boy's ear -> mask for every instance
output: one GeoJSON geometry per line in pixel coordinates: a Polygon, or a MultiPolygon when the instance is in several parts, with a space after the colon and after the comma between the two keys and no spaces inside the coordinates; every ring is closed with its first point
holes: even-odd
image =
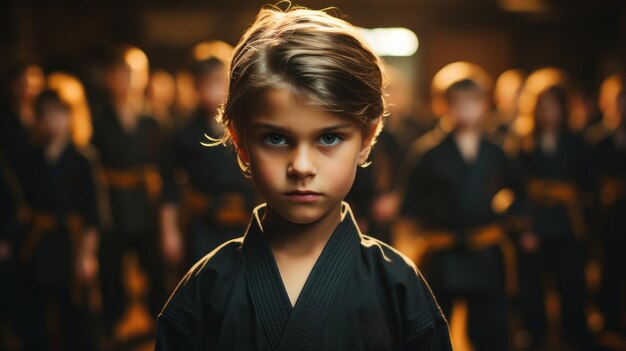
{"type": "Polygon", "coordinates": [[[249,158],[246,150],[244,146],[244,145],[241,144],[239,136],[231,126],[228,126],[228,131],[231,137],[237,153],[240,160],[244,163],[249,163],[249,158]]]}
{"type": "Polygon", "coordinates": [[[370,153],[373,145],[373,141],[377,134],[379,133],[382,126],[382,117],[379,117],[371,126],[370,130],[363,140],[357,159],[357,164],[360,166],[366,163],[370,153]]]}

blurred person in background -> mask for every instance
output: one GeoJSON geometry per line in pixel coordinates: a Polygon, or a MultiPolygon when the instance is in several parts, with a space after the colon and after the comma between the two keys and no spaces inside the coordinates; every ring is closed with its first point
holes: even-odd
{"type": "Polygon", "coordinates": [[[412,155],[412,163],[407,177],[399,219],[394,232],[394,239],[407,242],[398,244],[408,248],[409,257],[413,258],[429,281],[447,318],[452,319],[453,304],[461,300],[466,301],[468,312],[467,326],[470,342],[476,350],[509,350],[508,325],[508,293],[514,293],[516,282],[514,248],[508,237],[507,219],[514,214],[523,215],[523,188],[504,152],[497,146],[487,141],[481,127],[489,107],[487,92],[478,82],[470,78],[452,81],[445,91],[444,96],[447,107],[446,116],[453,124],[452,130],[419,155],[412,155]]]}
{"type": "Polygon", "coordinates": [[[585,312],[587,293],[584,275],[584,247],[586,228],[584,221],[584,211],[595,185],[589,151],[581,138],[569,132],[567,125],[569,110],[568,92],[564,86],[554,84],[546,86],[537,92],[532,118],[532,129],[520,139],[518,159],[524,174],[532,209],[533,231],[522,234],[519,239],[520,255],[520,300],[521,310],[531,337],[530,347],[535,348],[545,344],[548,330],[545,301],[546,285],[544,279],[546,273],[552,272],[556,280],[561,307],[561,320],[564,339],[573,349],[588,350],[593,346],[586,328],[585,312]]]}
{"type": "Polygon", "coordinates": [[[493,97],[495,109],[485,124],[485,132],[490,136],[491,141],[502,147],[505,138],[508,133],[511,125],[518,115],[518,102],[519,98],[525,78],[524,72],[518,69],[510,69],[502,73],[497,79],[495,84],[493,97]]]}
{"type": "Polygon", "coordinates": [[[411,143],[423,131],[418,125],[417,119],[412,113],[411,89],[399,72],[394,67],[387,65],[386,70],[388,83],[385,88],[387,105],[389,113],[385,120],[385,127],[379,134],[377,138],[377,144],[370,154],[370,164],[358,168],[354,184],[346,198],[351,205],[357,221],[364,232],[374,233],[375,237],[383,242],[390,243],[391,224],[397,212],[398,202],[398,197],[394,190],[397,186],[398,172],[405,154],[411,143]]]}
{"type": "Polygon", "coordinates": [[[158,69],[150,72],[150,78],[147,90],[146,113],[155,118],[162,130],[168,133],[174,133],[181,122],[176,114],[174,110],[174,104],[176,97],[176,83],[174,77],[167,71],[162,69],[158,69]]]}
{"type": "Polygon", "coordinates": [[[39,144],[34,158],[30,164],[31,177],[22,180],[28,211],[26,215],[25,234],[16,254],[21,270],[23,308],[22,312],[29,322],[28,332],[23,341],[25,349],[40,350],[46,349],[69,350],[93,350],[95,346],[89,316],[89,310],[85,287],[93,280],[97,270],[97,250],[99,221],[96,184],[90,160],[81,153],[79,145],[73,140],[73,117],[72,104],[62,98],[58,90],[44,90],[37,99],[35,107],[37,140],[39,144]]]}
{"type": "Polygon", "coordinates": [[[33,151],[33,132],[35,125],[34,101],[44,86],[44,74],[40,66],[27,62],[17,62],[9,69],[4,93],[0,102],[0,147],[20,180],[29,176],[29,164],[33,151]]]}
{"type": "Polygon", "coordinates": [[[256,194],[250,181],[242,175],[234,152],[224,148],[206,146],[221,137],[224,128],[215,119],[218,109],[223,102],[228,90],[228,62],[217,56],[209,56],[193,63],[191,71],[193,74],[198,105],[189,123],[172,137],[164,162],[164,192],[160,215],[162,248],[167,262],[173,266],[183,265],[184,271],[219,245],[244,230],[248,222],[250,213],[255,204],[256,194]]]}
{"type": "Polygon", "coordinates": [[[16,254],[24,234],[25,210],[24,181],[32,179],[32,165],[36,156],[35,135],[36,120],[34,102],[44,86],[44,75],[41,67],[29,61],[17,60],[10,65],[2,82],[2,94],[0,98],[0,192],[1,196],[0,203],[1,208],[0,223],[0,280],[0,316],[2,339],[0,347],[8,347],[12,341],[28,340],[29,325],[32,321],[21,312],[23,303],[20,288],[20,275],[16,254]]]}
{"type": "Polygon", "coordinates": [[[146,55],[138,48],[123,45],[113,49],[104,73],[105,84],[108,94],[108,103],[104,109],[97,112],[99,117],[95,119],[92,143],[99,153],[103,168],[102,178],[108,189],[107,195],[110,205],[112,223],[110,229],[103,233],[100,247],[101,281],[104,326],[106,337],[114,336],[114,328],[127,307],[123,279],[123,256],[128,253],[135,253],[140,265],[149,279],[148,308],[155,319],[166,298],[163,268],[159,247],[157,216],[162,184],[158,164],[162,149],[163,135],[156,121],[143,113],[145,91],[148,80],[148,61],[146,55]]]}
{"type": "Polygon", "coordinates": [[[607,331],[620,333],[622,338],[626,338],[626,329],[623,322],[625,311],[624,297],[626,292],[626,264],[624,252],[626,251],[626,112],[626,89],[622,87],[616,98],[616,110],[620,119],[614,131],[594,146],[594,159],[596,164],[600,187],[600,192],[598,198],[598,216],[599,232],[603,246],[603,263],[601,291],[599,300],[604,319],[604,329],[607,331]]]}

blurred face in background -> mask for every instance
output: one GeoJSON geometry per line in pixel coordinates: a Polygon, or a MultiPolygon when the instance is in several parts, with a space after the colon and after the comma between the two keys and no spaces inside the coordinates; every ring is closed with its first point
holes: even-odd
{"type": "Polygon", "coordinates": [[[112,66],[108,68],[105,79],[106,88],[114,99],[118,99],[120,98],[127,97],[130,91],[131,85],[131,69],[125,64],[121,63],[112,66]]]}
{"type": "Polygon", "coordinates": [[[24,69],[22,73],[11,83],[11,92],[16,101],[30,103],[35,99],[44,87],[44,76],[43,71],[38,65],[30,65],[24,69]]]}
{"type": "Polygon", "coordinates": [[[71,112],[69,107],[55,102],[48,102],[43,104],[40,109],[38,122],[39,130],[45,142],[49,142],[53,140],[63,139],[65,138],[69,140],[71,132],[71,112]]]}
{"type": "Polygon", "coordinates": [[[228,92],[228,76],[225,67],[221,67],[196,77],[195,82],[195,86],[198,97],[199,106],[205,111],[211,114],[215,114],[217,109],[223,102],[228,92]]]}
{"type": "Polygon", "coordinates": [[[538,96],[535,111],[535,118],[539,128],[547,132],[557,131],[564,122],[564,108],[555,93],[549,91],[542,93],[538,96]]]}
{"type": "Polygon", "coordinates": [[[451,92],[448,97],[448,112],[455,122],[458,127],[476,127],[480,124],[488,109],[488,103],[486,95],[479,89],[465,89],[451,92]]]}
{"type": "Polygon", "coordinates": [[[163,70],[156,70],[151,75],[147,92],[150,103],[154,108],[161,109],[166,109],[172,106],[176,97],[176,84],[173,76],[169,73],[163,70]]]}

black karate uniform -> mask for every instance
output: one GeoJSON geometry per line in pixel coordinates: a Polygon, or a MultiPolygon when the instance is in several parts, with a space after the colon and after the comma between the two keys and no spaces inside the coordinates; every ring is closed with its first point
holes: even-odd
{"type": "Polygon", "coordinates": [[[626,150],[617,148],[613,134],[603,140],[594,147],[593,153],[598,176],[601,187],[599,199],[599,206],[598,221],[603,247],[604,258],[602,276],[602,284],[599,302],[605,319],[605,328],[609,330],[625,330],[620,325],[620,314],[626,306],[623,301],[624,291],[623,287],[626,282],[626,232],[626,150]]]}
{"type": "Polygon", "coordinates": [[[250,213],[256,201],[256,193],[250,181],[244,177],[238,165],[235,153],[221,145],[210,147],[200,144],[210,142],[204,135],[214,138],[220,138],[221,129],[212,128],[205,114],[200,108],[190,123],[174,135],[162,161],[162,168],[164,185],[163,202],[178,204],[181,221],[186,238],[187,256],[188,263],[185,270],[225,241],[232,239],[246,227],[250,213]]]}
{"type": "Polygon", "coordinates": [[[0,149],[4,152],[7,162],[13,170],[16,176],[20,181],[24,181],[32,177],[33,175],[30,167],[36,157],[36,149],[33,142],[31,133],[20,121],[19,116],[9,104],[0,104],[0,149]]]}
{"type": "Polygon", "coordinates": [[[94,122],[93,144],[98,150],[108,186],[108,195],[110,203],[112,226],[103,231],[100,248],[100,272],[105,333],[110,334],[114,325],[121,317],[126,307],[126,301],[123,280],[123,256],[128,250],[136,253],[141,266],[149,278],[149,308],[155,319],[167,296],[166,293],[162,262],[159,247],[159,237],[157,227],[158,192],[160,179],[158,159],[161,153],[162,135],[156,122],[152,118],[145,116],[139,117],[135,130],[128,132],[124,131],[114,111],[110,108],[94,122]],[[127,185],[123,184],[125,178],[130,178],[127,185]]]}
{"type": "Polygon", "coordinates": [[[409,260],[387,245],[360,233],[348,205],[344,202],[343,209],[345,216],[332,235],[310,274],[296,304],[292,307],[270,248],[264,236],[261,221],[265,207],[260,206],[255,210],[245,236],[225,243],[197,263],[182,280],[158,318],[156,350],[438,350],[451,350],[447,324],[427,284],[409,260]]]}
{"type": "MultiPolygon", "coordinates": [[[[505,218],[504,213],[496,213],[492,207],[492,199],[503,189],[507,188],[515,193],[515,200],[508,209],[508,214],[522,214],[524,198],[521,180],[515,174],[511,163],[500,148],[482,138],[476,159],[470,164],[463,159],[452,133],[448,134],[428,149],[414,148],[424,153],[420,155],[410,155],[414,163],[407,176],[405,197],[400,212],[401,216],[414,219],[425,232],[444,232],[453,237],[456,244],[427,253],[420,268],[430,283],[446,316],[450,319],[454,300],[460,298],[465,299],[468,306],[468,327],[469,337],[477,350],[508,350],[508,304],[505,288],[505,272],[503,252],[496,243],[480,249],[472,248],[470,244],[474,230],[491,225],[502,225],[505,218]]],[[[427,240],[431,233],[422,233],[427,240]]],[[[418,140],[416,145],[429,143],[418,140]]]]}
{"type": "MultiPolygon", "coordinates": [[[[538,346],[543,342],[547,334],[547,320],[545,307],[544,274],[549,271],[554,272],[561,303],[561,321],[565,338],[574,348],[583,349],[589,348],[590,339],[586,330],[585,315],[586,289],[584,274],[584,255],[583,238],[576,234],[577,227],[575,223],[584,217],[584,212],[571,213],[566,204],[557,201],[550,203],[539,201],[531,195],[532,217],[535,231],[541,242],[539,250],[531,253],[520,251],[520,300],[522,315],[532,336],[532,346],[538,346]]],[[[594,192],[595,184],[589,150],[579,136],[563,132],[558,137],[556,148],[553,153],[546,153],[539,145],[540,137],[535,135],[521,141],[519,160],[528,182],[535,179],[570,184],[579,191],[594,192]]],[[[575,207],[582,208],[582,202],[575,207]]]]}
{"type": "Polygon", "coordinates": [[[94,341],[89,322],[89,309],[84,288],[75,278],[75,264],[84,228],[97,228],[99,224],[95,183],[90,161],[71,144],[68,144],[56,161],[50,162],[44,159],[43,149],[38,151],[36,161],[30,165],[33,173],[32,182],[24,183],[25,198],[31,214],[20,248],[16,254],[22,266],[23,290],[21,297],[24,301],[22,313],[30,320],[28,334],[24,342],[26,349],[41,350],[52,348],[56,343],[48,338],[47,325],[51,306],[57,307],[61,335],[62,349],[73,350],[88,350],[94,348],[94,341]],[[48,224],[40,226],[43,217],[43,222],[51,220],[48,224]]]}

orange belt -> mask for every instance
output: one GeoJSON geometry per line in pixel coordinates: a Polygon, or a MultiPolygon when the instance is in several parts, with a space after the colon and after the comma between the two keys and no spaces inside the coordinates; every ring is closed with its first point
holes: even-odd
{"type": "Polygon", "coordinates": [[[626,182],[622,179],[615,177],[603,177],[600,181],[600,201],[602,205],[606,207],[610,207],[616,203],[620,199],[624,199],[626,196],[626,182]]]}
{"type": "MultiPolygon", "coordinates": [[[[220,198],[220,204],[218,204],[216,211],[213,215],[213,219],[216,224],[227,226],[247,225],[250,215],[247,210],[246,202],[243,196],[237,193],[225,193],[220,198]]],[[[187,215],[201,215],[206,214],[210,210],[210,206],[212,199],[209,195],[196,189],[191,186],[187,186],[183,193],[183,208],[187,215]]]]}
{"type": "MultiPolygon", "coordinates": [[[[513,244],[506,234],[501,225],[495,224],[491,224],[470,230],[470,236],[468,242],[469,250],[480,250],[495,246],[498,246],[502,252],[506,277],[505,278],[505,288],[509,294],[514,295],[517,290],[517,262],[515,252],[515,248],[513,244]]],[[[420,265],[425,256],[429,253],[452,248],[458,241],[457,237],[453,232],[436,230],[421,232],[417,239],[416,245],[417,249],[414,258],[416,265],[420,265]]]]}
{"type": "Polygon", "coordinates": [[[104,168],[104,181],[112,188],[127,190],[139,190],[144,189],[152,200],[157,200],[162,187],[161,177],[156,167],[151,165],[146,166],[140,166],[129,169],[124,169],[104,168]]]}
{"type": "MultiPolygon", "coordinates": [[[[21,263],[25,264],[30,260],[35,250],[45,234],[58,228],[60,221],[53,214],[43,211],[29,211],[29,217],[31,225],[18,253],[18,257],[21,263]]],[[[83,221],[80,215],[75,214],[71,214],[66,217],[65,224],[70,237],[70,247],[71,257],[76,258],[79,253],[83,236],[83,221]]],[[[72,258],[70,266],[70,288],[72,301],[77,304],[80,304],[82,300],[81,288],[75,276],[75,266],[72,258]]]]}
{"type": "Polygon", "coordinates": [[[586,231],[585,228],[584,215],[581,204],[578,188],[572,183],[554,180],[540,179],[535,178],[528,182],[528,192],[531,199],[541,206],[552,206],[560,204],[564,205],[568,213],[574,233],[580,238],[584,236],[586,231]]]}

